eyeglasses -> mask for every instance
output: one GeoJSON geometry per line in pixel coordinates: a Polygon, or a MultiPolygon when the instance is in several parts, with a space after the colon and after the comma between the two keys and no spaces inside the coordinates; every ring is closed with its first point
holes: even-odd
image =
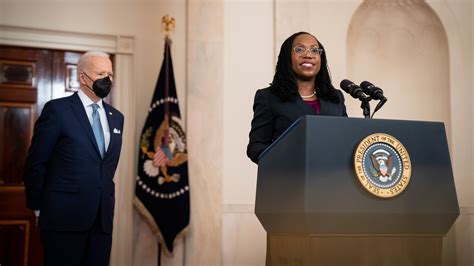
{"type": "Polygon", "coordinates": [[[314,56],[321,55],[323,51],[323,49],[322,48],[314,47],[307,48],[303,46],[297,46],[293,48],[293,50],[296,54],[300,56],[305,55],[308,50],[309,50],[311,55],[314,56]]]}

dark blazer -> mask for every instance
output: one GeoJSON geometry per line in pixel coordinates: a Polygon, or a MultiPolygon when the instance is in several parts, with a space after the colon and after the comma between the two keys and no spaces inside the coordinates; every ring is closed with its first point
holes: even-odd
{"type": "Polygon", "coordinates": [[[34,133],[26,161],[23,175],[27,202],[27,207],[33,210],[40,210],[39,224],[40,230],[75,231],[84,231],[90,229],[98,214],[99,206],[103,231],[111,234],[114,211],[114,184],[113,179],[118,162],[121,149],[124,118],[120,112],[104,102],[104,106],[110,130],[110,143],[103,160],[100,155],[93,132],[84,107],[77,93],[71,96],[50,101],[46,103],[40,116],[35,125],[34,133]]]}
{"type": "MultiPolygon", "coordinates": [[[[251,129],[249,135],[249,143],[247,147],[247,155],[253,162],[258,163],[258,158],[260,154],[294,122],[300,117],[306,115],[317,115],[313,108],[308,105],[299,97],[292,101],[283,102],[279,97],[272,93],[269,88],[257,90],[255,96],[253,108],[254,114],[251,124],[251,129]]],[[[341,102],[335,103],[321,99],[320,100],[321,107],[319,115],[336,116],[347,116],[343,94],[338,90],[338,95],[341,102]]]]}

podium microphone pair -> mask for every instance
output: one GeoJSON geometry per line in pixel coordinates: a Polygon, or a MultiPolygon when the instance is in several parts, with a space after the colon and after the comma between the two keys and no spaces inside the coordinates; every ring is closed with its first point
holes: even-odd
{"type": "Polygon", "coordinates": [[[349,94],[354,98],[358,99],[362,101],[362,105],[366,104],[369,109],[369,117],[370,115],[370,107],[368,107],[368,102],[373,99],[374,100],[380,100],[376,107],[372,115],[380,109],[385,103],[387,99],[383,94],[383,90],[380,88],[367,81],[363,81],[359,86],[347,79],[341,80],[340,86],[345,92],[349,94]]]}

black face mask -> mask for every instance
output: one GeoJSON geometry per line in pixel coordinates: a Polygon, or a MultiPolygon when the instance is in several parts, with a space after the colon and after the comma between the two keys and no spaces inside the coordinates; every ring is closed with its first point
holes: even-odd
{"type": "MultiPolygon", "coordinates": [[[[108,76],[105,77],[100,79],[95,80],[93,83],[92,89],[96,96],[100,97],[101,98],[105,98],[110,93],[112,85],[112,82],[108,76]]],[[[88,76],[88,75],[84,73],[84,75],[88,77],[91,81],[93,79],[88,76]]]]}

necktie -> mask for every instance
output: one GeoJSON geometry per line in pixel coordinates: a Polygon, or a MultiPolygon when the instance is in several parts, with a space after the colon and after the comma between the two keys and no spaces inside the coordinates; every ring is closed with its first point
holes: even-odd
{"type": "Polygon", "coordinates": [[[102,158],[104,157],[105,150],[105,146],[104,135],[102,127],[100,120],[100,117],[98,112],[97,109],[100,108],[99,105],[95,103],[91,105],[93,109],[92,118],[92,127],[100,153],[102,158]]]}

